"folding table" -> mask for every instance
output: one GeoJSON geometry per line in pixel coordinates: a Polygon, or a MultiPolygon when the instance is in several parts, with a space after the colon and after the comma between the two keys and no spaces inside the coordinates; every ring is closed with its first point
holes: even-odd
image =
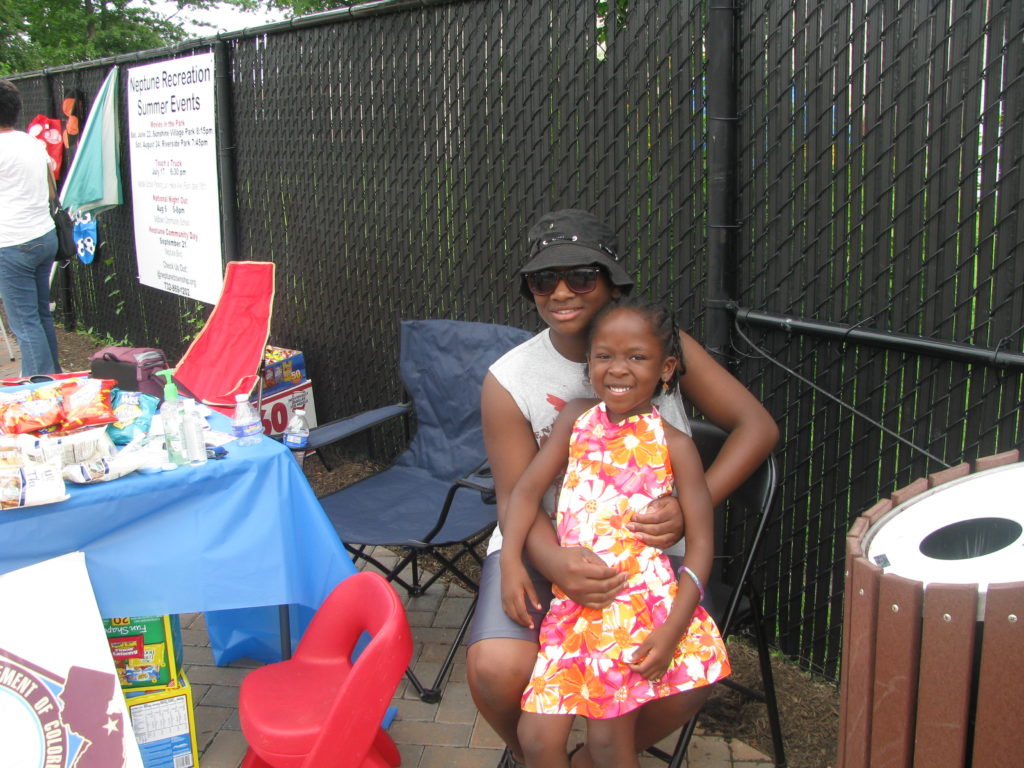
{"type": "MultiPolygon", "coordinates": [[[[243,655],[269,662],[281,658],[277,606],[298,606],[290,618],[295,642],[312,613],[338,582],[356,571],[301,470],[284,446],[265,437],[258,445],[244,448],[227,442],[228,457],[153,475],[134,474],[96,485],[68,485],[70,499],[53,504],[0,511],[0,573],[72,551],[84,551],[92,585],[103,617],[206,611],[215,661],[221,664],[243,655]]],[[[218,430],[229,431],[229,419],[215,413],[209,420],[218,430]]]]}

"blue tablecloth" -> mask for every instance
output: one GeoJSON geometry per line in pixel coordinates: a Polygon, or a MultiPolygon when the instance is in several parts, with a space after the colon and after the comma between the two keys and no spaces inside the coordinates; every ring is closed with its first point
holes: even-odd
{"type": "MultiPolygon", "coordinates": [[[[67,484],[71,499],[43,506],[0,511],[0,573],[72,551],[83,550],[101,615],[107,617],[205,611],[217,664],[245,655],[269,662],[280,657],[276,607],[259,610],[230,610],[291,604],[300,608],[293,611],[293,644],[315,609],[336,585],[355,569],[298,465],[284,446],[265,437],[257,446],[241,447],[227,442],[228,457],[151,475],[134,474],[110,482],[87,486],[67,484]]],[[[229,430],[228,420],[217,413],[209,419],[216,429],[229,430]]]]}

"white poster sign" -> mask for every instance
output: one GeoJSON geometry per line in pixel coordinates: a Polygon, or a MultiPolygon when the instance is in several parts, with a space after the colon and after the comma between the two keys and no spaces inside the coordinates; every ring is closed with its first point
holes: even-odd
{"type": "Polygon", "coordinates": [[[142,762],[86,568],[84,553],[75,552],[0,575],[0,608],[5,618],[0,624],[0,765],[22,768],[79,768],[86,765],[107,768],[142,768],[142,762]]]}
{"type": "Polygon", "coordinates": [[[140,281],[146,285],[213,304],[219,299],[223,276],[215,124],[214,55],[209,53],[130,68],[128,73],[127,100],[135,241],[140,281]]]}

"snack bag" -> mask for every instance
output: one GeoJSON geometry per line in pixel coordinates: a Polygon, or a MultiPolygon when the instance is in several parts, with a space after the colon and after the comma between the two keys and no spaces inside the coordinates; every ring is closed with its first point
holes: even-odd
{"type": "Polygon", "coordinates": [[[0,508],[5,509],[25,507],[62,501],[68,498],[60,471],[56,467],[45,465],[38,465],[17,469],[0,469],[0,508]]]}
{"type": "Polygon", "coordinates": [[[8,469],[11,468],[18,468],[24,465],[25,461],[21,442],[23,439],[31,441],[36,439],[30,436],[26,438],[22,438],[22,436],[12,436],[4,435],[0,437],[0,468],[8,469]]]}
{"type": "Polygon", "coordinates": [[[62,476],[67,481],[79,484],[89,484],[114,480],[134,472],[146,463],[147,457],[143,452],[138,451],[125,455],[119,455],[108,458],[96,458],[83,462],[65,465],[62,470],[62,476]]]}
{"type": "Polygon", "coordinates": [[[4,434],[24,434],[60,425],[61,415],[61,401],[58,395],[47,397],[27,397],[23,400],[10,402],[4,406],[0,420],[4,434]]]}
{"type": "Polygon", "coordinates": [[[17,436],[19,452],[21,456],[23,465],[48,464],[60,469],[64,465],[63,449],[60,438],[47,435],[27,434],[17,436]]]}
{"type": "Polygon", "coordinates": [[[156,643],[144,646],[141,658],[130,658],[125,661],[123,668],[117,670],[123,674],[123,682],[129,684],[159,683],[162,670],[166,666],[165,655],[165,643],[156,643]]]}
{"type": "Polygon", "coordinates": [[[68,431],[88,426],[111,423],[118,420],[111,407],[110,395],[112,387],[117,383],[113,380],[85,378],[62,382],[60,388],[62,399],[62,429],[68,431]]]}
{"type": "Polygon", "coordinates": [[[115,388],[112,394],[112,408],[117,420],[107,426],[107,432],[115,445],[127,445],[137,436],[148,434],[153,417],[159,407],[159,398],[146,393],[115,388]]]}

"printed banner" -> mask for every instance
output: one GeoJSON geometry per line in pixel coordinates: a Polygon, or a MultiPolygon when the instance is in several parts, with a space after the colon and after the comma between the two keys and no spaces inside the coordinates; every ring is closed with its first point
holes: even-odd
{"type": "Polygon", "coordinates": [[[140,280],[143,284],[213,304],[219,299],[223,275],[215,117],[214,55],[209,53],[130,68],[127,81],[127,101],[136,250],[140,280]]]}

